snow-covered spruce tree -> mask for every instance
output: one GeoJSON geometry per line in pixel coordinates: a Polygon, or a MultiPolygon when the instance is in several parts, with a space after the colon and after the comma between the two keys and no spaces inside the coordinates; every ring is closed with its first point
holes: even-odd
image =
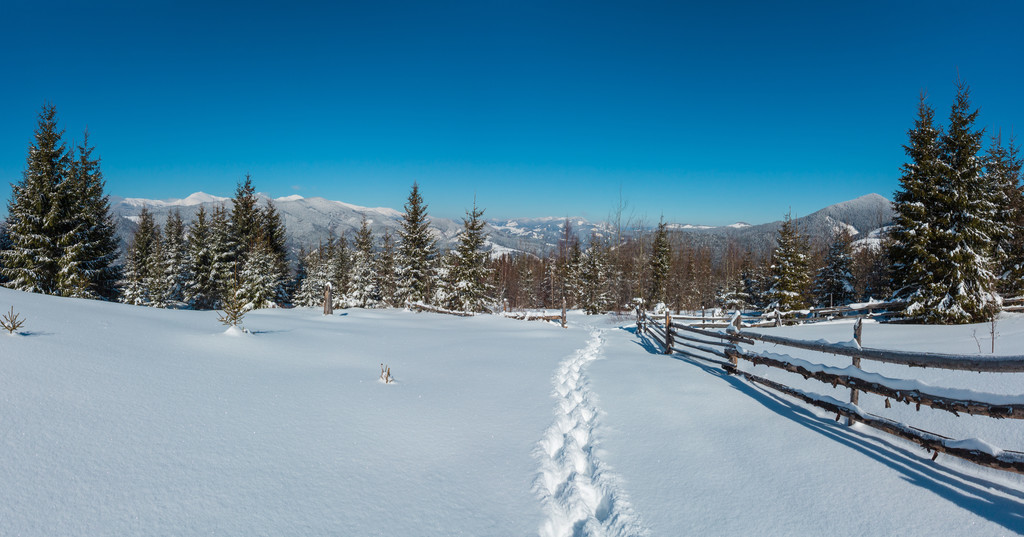
{"type": "Polygon", "coordinates": [[[331,271],[334,245],[332,239],[327,243],[322,243],[315,249],[303,255],[303,264],[305,268],[306,276],[301,282],[293,302],[296,306],[309,307],[319,307],[323,305],[325,288],[331,281],[331,271]]]}
{"type": "Polygon", "coordinates": [[[473,209],[466,211],[467,217],[463,219],[463,229],[457,246],[453,278],[457,309],[463,311],[482,312],[486,311],[486,304],[492,297],[491,271],[487,265],[488,252],[484,248],[487,235],[484,231],[485,222],[481,218],[485,211],[477,207],[474,199],[473,209]]]}
{"type": "Polygon", "coordinates": [[[273,272],[276,281],[275,286],[275,297],[274,301],[278,304],[283,305],[290,303],[293,291],[287,257],[287,248],[286,244],[287,234],[284,223],[273,202],[268,199],[261,215],[261,232],[274,259],[273,272]]]}
{"type": "Polygon", "coordinates": [[[772,256],[772,286],[768,294],[771,301],[770,307],[776,307],[782,311],[790,311],[802,309],[807,307],[806,297],[808,293],[810,281],[808,263],[808,247],[804,239],[799,233],[798,226],[788,212],[776,237],[777,244],[772,256]]]}
{"type": "Polygon", "coordinates": [[[667,301],[666,290],[671,268],[672,253],[665,222],[661,220],[655,232],[649,263],[651,276],[651,286],[649,298],[654,304],[667,301]]]}
{"type": "Polygon", "coordinates": [[[333,291],[332,295],[335,307],[347,307],[345,304],[345,297],[352,280],[352,250],[348,247],[348,243],[344,235],[332,242],[330,262],[331,284],[333,291]]]}
{"type": "Polygon", "coordinates": [[[258,200],[252,183],[251,176],[247,174],[242,182],[238,183],[232,205],[230,216],[230,230],[234,245],[235,262],[239,265],[244,262],[245,257],[249,250],[255,246],[257,239],[263,228],[263,215],[257,204],[258,200]]]}
{"type": "Polygon", "coordinates": [[[185,227],[178,210],[172,210],[169,214],[163,230],[162,260],[163,278],[164,304],[185,303],[185,290],[188,283],[193,280],[189,258],[189,249],[185,234],[185,227]]]}
{"type": "Polygon", "coordinates": [[[958,84],[956,98],[950,114],[948,129],[940,138],[941,159],[945,166],[942,183],[938,190],[938,209],[935,215],[936,232],[933,240],[941,263],[936,265],[933,278],[925,290],[923,318],[926,322],[941,324],[980,322],[991,318],[999,308],[1000,300],[995,291],[996,278],[992,254],[994,238],[1003,234],[998,219],[998,197],[1002,194],[987,179],[983,172],[983,162],[979,156],[983,131],[974,128],[978,110],[971,111],[968,87],[961,80],[958,84]]]}
{"type": "Polygon", "coordinates": [[[190,307],[200,310],[207,310],[216,308],[219,294],[218,281],[214,263],[215,255],[212,243],[212,231],[204,207],[200,206],[195,220],[189,225],[187,243],[189,264],[191,268],[189,272],[190,277],[183,287],[183,299],[190,307]]]}
{"type": "Polygon", "coordinates": [[[144,206],[139,216],[138,227],[128,247],[126,254],[126,265],[121,299],[124,303],[139,305],[155,305],[160,303],[162,299],[161,292],[163,275],[162,266],[161,237],[159,226],[155,222],[151,213],[144,206]]]}
{"type": "Polygon", "coordinates": [[[425,302],[430,299],[434,264],[436,256],[436,243],[430,232],[427,208],[419,192],[418,184],[414,183],[404,209],[402,226],[399,232],[400,239],[399,252],[399,282],[398,299],[402,302],[425,302]]]}
{"type": "Polygon", "coordinates": [[[725,283],[718,294],[717,302],[719,306],[728,311],[744,311],[750,307],[750,296],[745,290],[745,282],[743,278],[738,278],[725,283]]]}
{"type": "Polygon", "coordinates": [[[237,280],[238,284],[235,292],[245,311],[273,307],[279,291],[280,279],[276,272],[277,257],[267,238],[262,235],[257,235],[254,244],[249,248],[244,261],[240,267],[237,280]]]}
{"type": "Polygon", "coordinates": [[[994,188],[1002,192],[999,214],[999,219],[1006,227],[1003,233],[997,237],[995,250],[997,255],[998,271],[998,290],[1003,297],[1018,297],[1024,295],[1024,196],[1020,184],[1021,180],[1022,160],[1019,154],[1019,148],[1012,137],[1005,146],[1000,132],[991,138],[985,161],[985,172],[994,188]]]}
{"type": "Polygon", "coordinates": [[[440,255],[435,262],[433,282],[431,288],[431,303],[442,308],[456,311],[460,309],[460,303],[456,287],[458,258],[455,252],[449,250],[440,255]]]}
{"type": "Polygon", "coordinates": [[[385,230],[384,234],[382,238],[380,248],[375,258],[375,267],[379,283],[381,298],[383,307],[393,307],[397,304],[396,295],[398,287],[396,269],[396,252],[394,240],[389,230],[385,230]]]}
{"type": "Polygon", "coordinates": [[[11,248],[2,252],[4,271],[8,287],[29,292],[56,294],[58,290],[58,261],[62,256],[57,241],[66,230],[60,228],[65,224],[63,211],[70,205],[61,198],[64,193],[62,187],[69,176],[70,156],[62,138],[63,130],[59,130],[54,105],[44,105],[40,113],[34,139],[29,148],[26,166],[21,181],[12,185],[12,192],[8,205],[8,219],[11,248]]]}
{"type": "Polygon", "coordinates": [[[364,215],[361,222],[360,228],[355,237],[353,245],[351,272],[348,289],[345,298],[346,304],[350,307],[372,308],[379,307],[381,300],[381,295],[377,279],[376,268],[374,261],[373,237],[367,220],[364,215]]]}
{"type": "Polygon", "coordinates": [[[222,301],[229,295],[229,289],[236,285],[235,281],[235,259],[236,243],[233,237],[228,212],[223,206],[218,206],[212,212],[210,222],[210,239],[209,243],[213,261],[213,268],[211,276],[216,290],[214,308],[220,308],[222,301]]]}
{"type": "Polygon", "coordinates": [[[612,299],[608,276],[610,264],[609,249],[606,243],[595,234],[590,237],[589,245],[581,255],[579,283],[579,305],[587,314],[594,315],[599,314],[607,309],[611,303],[612,299]]]}
{"type": "Polygon", "coordinates": [[[936,221],[939,209],[939,190],[942,183],[946,167],[941,159],[940,130],[934,126],[934,111],[926,102],[922,93],[918,106],[918,115],[913,128],[908,131],[909,143],[903,146],[909,160],[902,167],[899,190],[894,194],[894,221],[889,233],[892,242],[889,252],[896,298],[909,302],[904,314],[909,318],[923,318],[926,311],[926,293],[932,282],[941,260],[935,235],[939,228],[936,221]]]}
{"type": "Polygon", "coordinates": [[[5,220],[0,221],[0,285],[4,285],[7,281],[4,275],[4,264],[3,266],[4,259],[2,253],[4,251],[12,248],[12,244],[10,238],[9,229],[7,221],[5,220]]]}
{"type": "Polygon", "coordinates": [[[853,302],[855,298],[852,270],[852,238],[847,230],[843,229],[836,232],[833,236],[822,267],[818,271],[815,279],[814,300],[817,306],[822,307],[842,306],[853,302]]]}
{"type": "Polygon", "coordinates": [[[94,149],[89,143],[89,134],[87,129],[83,135],[83,142],[78,147],[77,159],[72,161],[71,176],[77,192],[77,219],[84,223],[82,268],[89,283],[89,295],[108,300],[115,300],[118,294],[117,283],[121,277],[122,268],[116,263],[121,251],[116,232],[116,225],[110,209],[109,197],[105,193],[105,183],[100,166],[100,158],[91,156],[94,149]]]}
{"type": "Polygon", "coordinates": [[[575,308],[579,300],[580,286],[579,279],[582,254],[578,237],[574,231],[570,220],[566,218],[563,223],[562,235],[559,240],[557,254],[555,261],[553,287],[554,295],[550,307],[560,307],[564,304],[569,308],[575,308]]]}

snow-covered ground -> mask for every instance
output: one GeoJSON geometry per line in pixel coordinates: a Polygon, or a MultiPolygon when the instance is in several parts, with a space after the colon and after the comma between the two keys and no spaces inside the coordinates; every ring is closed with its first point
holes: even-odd
{"type": "MultiPolygon", "coordinates": [[[[0,335],[0,535],[644,535],[1005,535],[1024,531],[1024,479],[941,457],[935,463],[918,447],[834,420],[693,360],[661,356],[633,333],[630,318],[570,316],[570,327],[491,316],[463,318],[403,311],[346,310],[328,318],[313,309],[263,310],[246,315],[247,335],[226,335],[214,312],[172,311],[33,295],[0,289],[0,313],[13,305],[27,320],[20,336],[0,335]],[[379,383],[380,363],[390,366],[396,383],[379,383]]],[[[933,350],[978,350],[969,327],[952,330],[868,325],[864,345],[884,342],[933,350]]],[[[1024,435],[1016,421],[963,416],[952,423],[1003,448],[1022,449],[1024,435]]],[[[996,352],[1024,348],[1024,317],[1001,320],[996,352]]],[[[995,393],[1024,394],[1020,374],[991,381],[969,373],[973,388],[995,393]]],[[[847,341],[849,324],[785,329],[797,338],[847,341]]],[[[949,377],[915,368],[916,379],[948,385],[949,377]]],[[[923,409],[912,425],[942,426],[923,409]]]]}

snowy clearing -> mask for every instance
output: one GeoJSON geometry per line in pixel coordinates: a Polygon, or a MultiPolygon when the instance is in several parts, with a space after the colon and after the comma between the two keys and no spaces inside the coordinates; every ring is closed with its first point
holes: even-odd
{"type": "MultiPolygon", "coordinates": [[[[20,336],[0,335],[0,535],[545,535],[1005,535],[1024,531],[1024,479],[942,456],[935,463],[918,447],[858,426],[851,429],[818,412],[690,359],[657,355],[651,343],[635,336],[631,319],[570,314],[568,327],[489,316],[463,318],[398,310],[346,310],[326,318],[314,309],[262,310],[245,316],[250,334],[228,337],[212,312],[174,311],[33,295],[0,288],[0,311],[13,306],[27,321],[20,336]],[[396,383],[379,382],[380,363],[390,367],[396,383]]],[[[954,351],[977,350],[970,327],[953,328],[865,326],[865,340],[876,346],[954,351]]],[[[1020,422],[922,411],[906,418],[1006,449],[1022,449],[1020,422]]],[[[1024,394],[1021,374],[985,380],[982,375],[913,369],[919,382],[1010,395],[1024,394]]],[[[997,351],[1024,348],[1024,315],[1000,320],[997,351]]],[[[783,329],[782,334],[805,339],[849,340],[850,324],[783,329]]],[[[906,371],[864,367],[883,376],[908,379],[906,371]]]]}

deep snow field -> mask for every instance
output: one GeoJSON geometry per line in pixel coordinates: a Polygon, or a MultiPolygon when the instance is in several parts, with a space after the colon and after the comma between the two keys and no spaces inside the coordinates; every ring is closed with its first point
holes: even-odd
{"type": "MultiPolygon", "coordinates": [[[[934,463],[921,448],[859,425],[850,429],[830,416],[723,374],[719,368],[686,358],[662,356],[635,334],[632,319],[571,313],[567,331],[554,324],[484,316],[464,318],[395,310],[343,310],[327,318],[315,309],[263,310],[246,315],[247,335],[227,335],[215,312],[172,311],[27,294],[0,288],[0,314],[12,306],[28,320],[19,335],[0,334],[0,535],[226,535],[551,536],[574,535],[1004,535],[1024,532],[1024,478],[941,456],[934,463]],[[380,363],[390,366],[396,383],[379,382],[380,363]]],[[[988,326],[947,328],[865,325],[864,346],[958,352],[988,351],[988,326]]],[[[909,424],[960,437],[980,437],[1004,449],[1024,450],[1024,430],[1019,422],[895,408],[909,424]]],[[[864,367],[890,376],[1017,396],[1024,394],[1024,376],[886,369],[865,361],[864,367]]],[[[776,329],[789,337],[847,342],[853,335],[850,323],[776,329]]],[[[996,353],[1015,354],[1024,349],[1024,315],[999,320],[996,353]]],[[[862,394],[862,408],[880,413],[881,398],[862,394]]],[[[843,398],[842,391],[813,384],[805,388],[843,398]]]]}

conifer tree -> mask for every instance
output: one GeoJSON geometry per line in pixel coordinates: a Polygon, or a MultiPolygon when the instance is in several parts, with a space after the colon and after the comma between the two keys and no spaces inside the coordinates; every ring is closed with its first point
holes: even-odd
{"type": "Polygon", "coordinates": [[[1022,160],[1019,156],[1019,148],[1012,137],[1005,146],[1000,132],[991,138],[985,161],[986,174],[994,187],[1001,191],[999,213],[999,220],[1005,225],[1004,232],[996,239],[996,260],[998,264],[998,290],[1005,297],[1016,297],[1024,295],[1024,194],[1021,189],[1021,180],[1022,160]]]}
{"type": "Polygon", "coordinates": [[[990,318],[999,307],[999,298],[995,292],[995,278],[992,251],[993,240],[1001,234],[996,196],[1001,194],[984,176],[979,153],[984,130],[975,130],[974,125],[978,112],[971,109],[968,86],[960,80],[957,87],[957,95],[950,114],[948,130],[940,139],[944,167],[943,181],[938,190],[939,207],[936,216],[935,246],[942,262],[937,265],[923,304],[925,321],[937,323],[964,323],[984,321],[990,318]]]}
{"type": "Polygon", "coordinates": [[[244,262],[245,255],[254,247],[257,239],[263,227],[263,215],[257,205],[257,199],[250,175],[246,174],[243,182],[237,184],[235,196],[232,200],[233,205],[230,215],[230,229],[234,244],[234,261],[239,264],[244,262]]]}
{"type": "MultiPolygon", "coordinates": [[[[121,267],[116,264],[120,249],[116,231],[116,226],[110,210],[109,198],[105,193],[105,183],[100,167],[100,159],[92,156],[94,149],[89,143],[89,134],[87,129],[83,135],[83,143],[77,147],[77,157],[71,164],[71,189],[73,199],[77,200],[74,204],[75,220],[81,224],[80,255],[76,257],[75,264],[88,282],[88,289],[84,296],[113,300],[118,296],[117,283],[121,276],[121,267]]],[[[71,266],[70,260],[64,266],[71,266]]]]}
{"type": "Polygon", "coordinates": [[[216,288],[215,303],[215,308],[220,308],[232,287],[236,287],[235,253],[236,247],[227,210],[222,206],[218,206],[212,212],[210,222],[210,248],[212,256],[212,263],[213,269],[211,277],[216,288]]]}
{"type": "Polygon", "coordinates": [[[389,230],[385,230],[381,243],[381,247],[377,254],[375,262],[376,270],[379,282],[382,304],[384,307],[393,307],[397,304],[396,295],[398,286],[396,270],[396,247],[392,236],[389,230]]]}
{"type": "Polygon", "coordinates": [[[280,279],[276,272],[277,257],[268,239],[261,234],[256,237],[254,243],[247,253],[238,273],[236,295],[240,302],[244,311],[273,307],[279,291],[280,279]]]}
{"type": "Polygon", "coordinates": [[[456,252],[448,250],[444,252],[435,263],[432,291],[431,303],[442,308],[457,311],[461,310],[457,287],[457,270],[458,260],[456,252]]]}
{"type": "Polygon", "coordinates": [[[802,309],[807,306],[806,298],[810,281],[807,255],[808,247],[791,215],[787,213],[776,237],[777,245],[772,256],[772,285],[769,295],[773,305],[783,311],[790,311],[802,309]]]}
{"type": "Polygon", "coordinates": [[[902,167],[899,190],[895,193],[893,207],[895,215],[889,235],[891,239],[890,257],[896,298],[909,302],[905,314],[910,318],[921,318],[925,314],[927,293],[939,265],[942,261],[936,240],[936,233],[940,230],[936,218],[939,211],[939,190],[943,180],[945,166],[941,159],[940,137],[942,131],[934,126],[934,111],[926,102],[922,93],[918,106],[918,116],[912,129],[908,131],[909,143],[903,147],[909,159],[902,167]]]}
{"type": "Polygon", "coordinates": [[[122,302],[138,305],[157,305],[163,300],[160,294],[163,277],[162,265],[161,232],[151,213],[144,206],[139,216],[138,227],[125,254],[127,259],[123,287],[122,302]]]}
{"type": "Polygon", "coordinates": [[[419,192],[418,184],[414,183],[404,209],[402,227],[399,232],[400,239],[399,252],[399,290],[398,297],[400,301],[425,302],[430,299],[434,265],[436,254],[436,245],[429,228],[430,222],[427,215],[427,208],[419,192]]]}
{"type": "Polygon", "coordinates": [[[816,304],[821,307],[843,306],[854,301],[855,294],[852,271],[852,238],[845,228],[834,234],[825,258],[824,264],[818,272],[815,280],[814,297],[816,304]]]}
{"type": "Polygon", "coordinates": [[[653,241],[649,265],[651,274],[651,285],[650,298],[653,303],[667,302],[666,292],[671,266],[672,253],[665,222],[662,219],[657,227],[653,241]]]}
{"type": "Polygon", "coordinates": [[[351,283],[352,253],[348,246],[347,239],[343,235],[336,240],[330,240],[329,257],[329,263],[328,268],[333,291],[332,295],[335,309],[346,307],[344,298],[348,292],[351,283]]]}
{"type": "Polygon", "coordinates": [[[484,231],[485,222],[481,219],[485,211],[477,207],[474,199],[473,209],[467,211],[467,217],[463,219],[463,228],[455,254],[455,262],[453,278],[457,309],[464,311],[481,312],[486,311],[486,303],[493,289],[490,280],[491,273],[487,265],[487,252],[483,250],[487,235],[484,231]]]}
{"type": "Polygon", "coordinates": [[[189,251],[185,235],[185,227],[178,210],[172,210],[169,214],[163,230],[162,261],[163,283],[163,295],[162,302],[167,303],[185,302],[185,290],[188,282],[192,280],[191,267],[189,261],[189,251]]]}
{"type": "Polygon", "coordinates": [[[300,254],[306,275],[301,281],[293,301],[296,306],[311,307],[318,307],[323,305],[325,287],[331,283],[331,269],[333,257],[333,238],[327,243],[321,243],[315,250],[300,254]]]}
{"type": "Polygon", "coordinates": [[[598,314],[605,310],[609,305],[611,297],[608,274],[609,262],[609,255],[607,246],[597,235],[592,235],[587,249],[582,253],[580,265],[580,307],[588,314],[593,315],[598,314]]]}
{"type": "Polygon", "coordinates": [[[287,258],[286,229],[280,215],[272,201],[268,199],[265,207],[261,214],[261,233],[273,259],[272,274],[275,280],[275,296],[274,301],[279,304],[287,304],[290,300],[289,270],[287,258]]]}
{"type": "Polygon", "coordinates": [[[188,247],[188,257],[191,268],[189,272],[190,278],[185,284],[183,292],[183,298],[192,308],[202,310],[215,309],[218,303],[219,289],[217,274],[215,268],[215,252],[211,243],[213,234],[204,207],[200,206],[195,219],[189,226],[187,243],[188,247]]]}
{"type": "Polygon", "coordinates": [[[348,291],[346,295],[346,303],[351,307],[373,308],[379,305],[381,297],[376,275],[376,269],[374,261],[373,242],[372,234],[367,219],[363,216],[359,230],[356,234],[353,247],[351,277],[350,278],[348,291]]]}
{"type": "Polygon", "coordinates": [[[4,271],[8,287],[29,292],[53,294],[58,292],[59,259],[63,256],[57,241],[64,233],[64,212],[69,205],[62,197],[62,189],[69,175],[70,157],[62,138],[64,130],[59,130],[54,105],[44,105],[40,114],[34,140],[30,146],[25,170],[21,181],[12,185],[12,193],[8,206],[8,219],[11,248],[2,252],[4,271]]]}

